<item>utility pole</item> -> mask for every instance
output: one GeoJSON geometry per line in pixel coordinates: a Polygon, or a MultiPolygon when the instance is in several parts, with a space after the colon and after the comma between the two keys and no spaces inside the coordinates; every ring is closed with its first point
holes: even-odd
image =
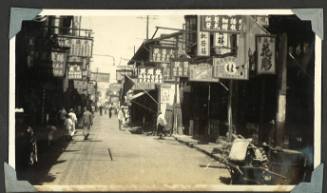
{"type": "Polygon", "coordinates": [[[232,113],[232,107],[233,91],[233,80],[230,80],[229,91],[228,108],[228,141],[232,141],[233,126],[232,113]]]}
{"type": "Polygon", "coordinates": [[[174,84],[175,88],[174,96],[173,111],[173,134],[176,134],[178,129],[177,111],[177,90],[178,78],[179,77],[175,76],[175,86],[174,84]]]}
{"type": "Polygon", "coordinates": [[[149,17],[147,14],[146,19],[146,38],[148,41],[149,37],[149,17]]]}
{"type": "Polygon", "coordinates": [[[208,113],[207,111],[208,115],[208,133],[209,137],[211,133],[210,128],[211,130],[210,125],[210,107],[211,93],[211,85],[209,81],[208,90],[208,113]]]}
{"type": "Polygon", "coordinates": [[[288,52],[287,47],[287,35],[288,34],[284,33],[281,36],[280,45],[278,49],[280,54],[279,59],[280,67],[278,73],[278,87],[277,104],[276,121],[276,125],[275,142],[277,146],[285,147],[284,146],[286,130],[285,128],[286,112],[286,106],[287,84],[287,56],[288,52]]]}
{"type": "Polygon", "coordinates": [[[150,19],[155,20],[153,19],[157,19],[155,17],[151,16],[151,18],[148,14],[146,17],[138,17],[136,18],[142,19],[146,19],[146,40],[150,39],[149,38],[149,33],[150,23],[150,19]]]}

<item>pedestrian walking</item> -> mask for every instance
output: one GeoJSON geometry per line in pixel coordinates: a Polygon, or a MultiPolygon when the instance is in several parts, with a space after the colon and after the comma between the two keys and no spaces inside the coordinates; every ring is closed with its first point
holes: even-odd
{"type": "Polygon", "coordinates": [[[118,116],[119,126],[119,130],[122,130],[122,125],[125,118],[124,113],[121,107],[118,111],[118,116]]]}
{"type": "Polygon", "coordinates": [[[81,122],[83,113],[82,108],[80,105],[78,106],[77,107],[76,111],[77,123],[76,128],[82,128],[82,123],[81,122]]]}
{"type": "Polygon", "coordinates": [[[60,128],[64,128],[64,126],[66,118],[67,112],[63,106],[62,109],[61,107],[58,113],[58,118],[59,122],[58,125],[60,128]]]}
{"type": "Polygon", "coordinates": [[[158,134],[160,139],[162,139],[164,134],[164,129],[167,123],[165,118],[164,115],[164,113],[163,115],[160,111],[158,114],[159,114],[157,120],[157,134],[158,134]]]}
{"type": "Polygon", "coordinates": [[[76,127],[78,120],[76,115],[73,109],[74,108],[71,108],[68,114],[71,119],[72,119],[73,123],[73,129],[72,127],[73,136],[76,132],[76,127]]]}
{"type": "Polygon", "coordinates": [[[112,104],[109,104],[108,109],[109,118],[113,117],[112,116],[112,104]]]}
{"type": "Polygon", "coordinates": [[[102,116],[103,112],[103,106],[101,104],[99,107],[100,116],[102,116]]]}
{"type": "Polygon", "coordinates": [[[65,136],[67,140],[71,140],[73,136],[74,132],[73,129],[73,125],[74,125],[72,117],[67,114],[66,116],[65,125],[64,123],[65,127],[65,136]]]}
{"type": "Polygon", "coordinates": [[[89,135],[89,130],[90,132],[91,127],[93,124],[93,115],[85,106],[83,115],[82,119],[83,125],[83,130],[84,140],[87,140],[89,135]]]}

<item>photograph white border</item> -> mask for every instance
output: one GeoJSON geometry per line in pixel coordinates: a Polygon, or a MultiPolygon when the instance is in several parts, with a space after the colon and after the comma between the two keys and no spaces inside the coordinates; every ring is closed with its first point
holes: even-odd
{"type": "MultiPolygon", "coordinates": [[[[84,10],[62,9],[43,9],[39,15],[54,15],[93,16],[128,16],[149,15],[185,15],[189,14],[196,15],[211,15],[209,14],[220,15],[296,15],[291,9],[212,9],[208,10],[202,9],[176,10],[172,9],[168,10],[151,9],[141,10],[125,10],[121,9],[107,10],[84,10]]],[[[315,35],[315,64],[314,109],[314,168],[318,167],[321,162],[321,118],[322,114],[321,107],[321,86],[322,80],[321,75],[322,65],[322,59],[321,55],[322,51],[322,39],[317,35],[315,35]]],[[[15,36],[10,39],[9,80],[9,144],[8,148],[9,165],[15,169],[15,86],[15,36]]],[[[287,192],[291,191],[296,186],[292,185],[224,185],[210,186],[206,185],[190,186],[189,187],[176,185],[164,187],[162,190],[182,190],[187,191],[191,190],[214,191],[247,191],[266,192],[270,191],[287,192]]],[[[150,186],[144,187],[129,185],[124,186],[88,185],[36,185],[35,187],[40,191],[122,191],[140,191],[159,190],[158,187],[150,186]]]]}

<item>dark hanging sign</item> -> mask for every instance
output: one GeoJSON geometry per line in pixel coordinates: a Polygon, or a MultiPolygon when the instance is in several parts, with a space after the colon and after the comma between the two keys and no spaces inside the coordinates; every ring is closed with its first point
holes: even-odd
{"type": "Polygon", "coordinates": [[[267,35],[257,35],[256,38],[257,61],[257,73],[260,74],[274,74],[276,73],[275,54],[276,40],[275,36],[267,35]]]}

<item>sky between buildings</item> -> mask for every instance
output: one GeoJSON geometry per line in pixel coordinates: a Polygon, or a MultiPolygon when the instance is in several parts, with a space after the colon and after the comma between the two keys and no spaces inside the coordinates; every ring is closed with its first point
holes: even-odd
{"type": "MultiPolygon", "coordinates": [[[[127,65],[127,59],[130,59],[134,53],[134,45],[137,50],[146,37],[146,15],[142,15],[138,16],[82,16],[82,28],[92,29],[94,38],[93,56],[91,64],[91,70],[96,71],[110,73],[110,82],[115,82],[116,78],[116,74],[115,73],[117,65],[127,65]],[[115,65],[113,65],[114,60],[111,56],[115,57],[115,65]],[[109,56],[98,56],[100,55],[111,55],[109,56]]],[[[149,37],[151,38],[155,31],[156,26],[161,26],[182,29],[184,21],[184,16],[170,15],[172,16],[159,15],[161,16],[149,16],[149,37]]],[[[157,33],[156,37],[160,36],[160,34],[165,34],[177,32],[173,30],[164,30],[160,29],[157,33]]]]}

